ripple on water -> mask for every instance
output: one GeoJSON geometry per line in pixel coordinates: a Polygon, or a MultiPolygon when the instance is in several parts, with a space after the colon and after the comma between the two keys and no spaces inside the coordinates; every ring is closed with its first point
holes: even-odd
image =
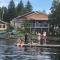
{"type": "Polygon", "coordinates": [[[50,48],[41,48],[37,47],[29,48],[31,47],[25,48],[23,46],[23,48],[15,46],[14,43],[9,42],[1,40],[0,43],[0,60],[52,60],[51,57],[52,56],[56,55],[57,53],[58,50],[59,52],[59,49],[55,51],[57,52],[54,51],[55,49],[54,50],[50,48]]]}

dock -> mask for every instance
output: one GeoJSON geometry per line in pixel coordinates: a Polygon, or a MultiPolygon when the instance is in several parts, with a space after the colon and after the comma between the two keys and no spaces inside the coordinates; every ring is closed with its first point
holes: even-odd
{"type": "Polygon", "coordinates": [[[49,48],[60,48],[60,45],[48,44],[25,44],[22,46],[26,47],[30,47],[30,46],[34,47],[38,47],[49,48]]]}

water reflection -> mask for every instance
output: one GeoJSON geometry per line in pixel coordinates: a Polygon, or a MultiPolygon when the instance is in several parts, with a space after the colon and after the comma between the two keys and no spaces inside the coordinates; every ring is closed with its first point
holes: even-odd
{"type": "Polygon", "coordinates": [[[0,60],[60,60],[60,48],[46,48],[34,47],[30,48],[32,47],[26,47],[20,48],[22,47],[17,47],[17,46],[13,44],[16,43],[11,41],[5,40],[7,41],[3,40],[0,40],[0,60]]]}

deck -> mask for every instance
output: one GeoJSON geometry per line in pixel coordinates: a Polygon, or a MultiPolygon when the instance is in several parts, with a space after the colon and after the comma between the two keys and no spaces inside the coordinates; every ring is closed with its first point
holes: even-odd
{"type": "Polygon", "coordinates": [[[30,46],[34,47],[38,47],[49,48],[60,48],[60,45],[56,45],[50,44],[40,44],[42,45],[38,44],[25,44],[22,46],[26,47],[30,47],[30,46]]]}

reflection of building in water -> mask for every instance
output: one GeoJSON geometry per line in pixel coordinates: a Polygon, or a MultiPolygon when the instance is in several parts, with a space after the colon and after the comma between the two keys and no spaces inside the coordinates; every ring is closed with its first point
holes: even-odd
{"type": "Polygon", "coordinates": [[[48,55],[38,55],[36,56],[37,60],[51,60],[51,57],[48,55]]]}
{"type": "Polygon", "coordinates": [[[5,55],[4,60],[13,60],[13,57],[11,55],[13,54],[13,50],[12,52],[11,48],[8,47],[5,51],[4,54],[5,55]]]}
{"type": "Polygon", "coordinates": [[[51,56],[47,54],[50,54],[50,51],[49,53],[47,48],[40,48],[36,47],[36,56],[37,60],[51,60],[51,56]]]}

